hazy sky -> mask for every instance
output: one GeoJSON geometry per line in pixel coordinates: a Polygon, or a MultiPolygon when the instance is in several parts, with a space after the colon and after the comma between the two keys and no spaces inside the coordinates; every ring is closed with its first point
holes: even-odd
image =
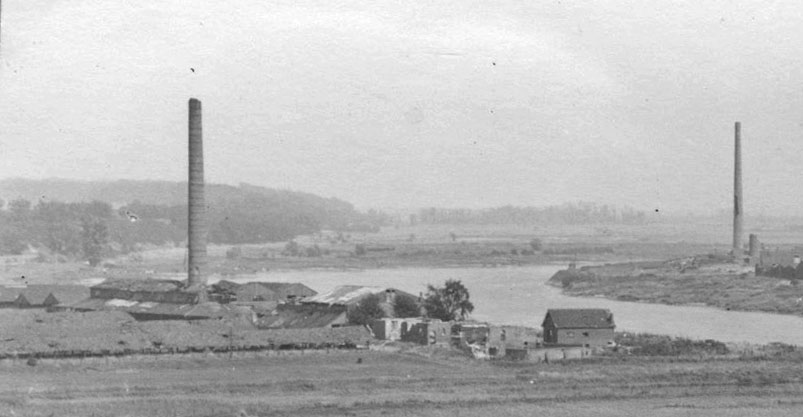
{"type": "Polygon", "coordinates": [[[186,180],[187,100],[195,96],[203,102],[207,181],[235,184],[242,182],[340,197],[362,207],[545,205],[581,199],[675,212],[712,210],[731,206],[733,121],[743,124],[746,211],[798,213],[803,200],[799,187],[803,142],[803,2],[709,1],[702,2],[470,0],[411,1],[271,0],[208,1],[2,0],[2,49],[0,55],[0,178],[147,179],[186,180]]]}

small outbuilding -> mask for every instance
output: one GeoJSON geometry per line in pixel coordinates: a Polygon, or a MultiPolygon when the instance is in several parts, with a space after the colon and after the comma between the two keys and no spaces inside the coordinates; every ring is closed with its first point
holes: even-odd
{"type": "Polygon", "coordinates": [[[581,346],[588,347],[603,347],[613,342],[615,325],[612,313],[606,309],[548,309],[543,324],[543,339],[545,345],[581,346]]]}

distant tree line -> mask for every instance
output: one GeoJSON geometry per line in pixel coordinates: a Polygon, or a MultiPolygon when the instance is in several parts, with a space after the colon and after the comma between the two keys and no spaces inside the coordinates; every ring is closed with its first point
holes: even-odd
{"type": "Polygon", "coordinates": [[[19,254],[30,247],[43,247],[56,254],[87,259],[92,265],[97,264],[108,250],[109,224],[114,218],[110,204],[96,201],[85,203],[42,202],[34,206],[28,200],[15,200],[9,202],[6,210],[0,211],[0,254],[19,254]]]}
{"type": "MultiPolygon", "coordinates": [[[[51,253],[89,260],[93,264],[108,254],[133,252],[143,245],[181,244],[187,237],[187,204],[169,205],[135,201],[114,210],[109,203],[99,201],[75,202],[42,201],[34,205],[29,200],[18,199],[6,203],[0,199],[0,225],[0,254],[18,254],[29,248],[47,248],[51,253]]],[[[224,199],[216,198],[208,206],[207,218],[209,243],[239,244],[287,241],[299,235],[315,233],[324,230],[374,232],[389,221],[387,216],[380,212],[359,213],[349,203],[335,199],[327,199],[309,194],[270,190],[259,187],[248,186],[224,199]]]]}
{"type": "Polygon", "coordinates": [[[627,208],[617,208],[612,206],[581,202],[582,203],[571,203],[557,206],[537,207],[522,207],[508,206],[486,209],[452,209],[428,208],[420,210],[416,220],[421,223],[430,224],[603,224],[640,224],[645,222],[647,217],[645,212],[627,208]]]}

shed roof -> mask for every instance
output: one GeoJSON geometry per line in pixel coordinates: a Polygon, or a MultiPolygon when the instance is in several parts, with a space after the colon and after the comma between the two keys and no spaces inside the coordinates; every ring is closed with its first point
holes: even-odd
{"type": "Polygon", "coordinates": [[[80,311],[102,311],[100,310],[121,311],[135,315],[146,315],[163,316],[166,318],[220,318],[232,316],[234,311],[240,308],[237,306],[231,306],[210,302],[194,304],[181,304],[126,300],[118,299],[100,299],[91,298],[67,306],[80,311]]]}
{"type": "Polygon", "coordinates": [[[347,310],[343,308],[326,308],[307,305],[281,305],[270,314],[260,318],[258,322],[257,326],[264,329],[315,328],[327,327],[342,321],[347,310]]]}
{"type": "Polygon", "coordinates": [[[42,287],[47,289],[55,298],[59,304],[71,304],[89,298],[90,294],[90,291],[88,287],[80,285],[32,285],[28,287],[42,287]]]}
{"type": "Polygon", "coordinates": [[[549,309],[546,314],[543,324],[545,327],[550,319],[552,323],[556,328],[614,328],[615,324],[613,319],[613,315],[608,309],[549,309]]]}
{"type": "Polygon", "coordinates": [[[89,290],[87,287],[75,285],[50,285],[34,284],[20,289],[18,299],[23,298],[31,305],[43,305],[48,296],[52,294],[57,303],[68,302],[76,302],[89,297],[89,290]]]}
{"type": "Polygon", "coordinates": [[[211,285],[212,288],[219,291],[226,291],[235,292],[239,288],[241,284],[232,281],[226,280],[221,280],[211,285]]]}
{"type": "Polygon", "coordinates": [[[164,292],[173,291],[181,291],[183,286],[181,281],[171,280],[141,279],[124,278],[120,279],[108,280],[94,286],[91,288],[108,289],[113,289],[131,291],[164,292]]]}
{"type": "Polygon", "coordinates": [[[315,303],[333,305],[352,305],[358,303],[362,298],[371,294],[383,293],[389,290],[395,292],[397,296],[401,295],[416,298],[411,294],[393,288],[368,286],[346,285],[341,285],[328,292],[315,295],[304,299],[299,302],[304,303],[315,303]]]}
{"type": "Polygon", "coordinates": [[[7,303],[15,301],[21,292],[25,288],[21,287],[0,287],[0,303],[7,303]]]}
{"type": "Polygon", "coordinates": [[[292,283],[270,282],[260,282],[260,284],[270,289],[275,292],[303,292],[312,295],[317,295],[316,291],[303,284],[299,283],[292,283]]]}

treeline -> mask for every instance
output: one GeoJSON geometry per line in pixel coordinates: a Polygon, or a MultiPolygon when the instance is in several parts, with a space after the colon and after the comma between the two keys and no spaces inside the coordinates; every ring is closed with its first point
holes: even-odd
{"type": "MultiPolygon", "coordinates": [[[[17,199],[6,203],[0,199],[0,228],[0,254],[18,254],[29,247],[49,249],[53,253],[84,258],[93,261],[93,252],[114,253],[125,253],[136,250],[143,244],[180,244],[187,239],[187,203],[169,204],[135,201],[113,210],[111,203],[99,201],[81,202],[40,201],[36,205],[25,199],[17,199]]],[[[210,243],[227,244],[240,244],[285,241],[300,235],[313,233],[323,230],[375,232],[389,220],[382,212],[359,213],[349,203],[333,198],[323,198],[310,194],[268,189],[250,186],[228,188],[224,199],[213,194],[207,201],[208,239],[210,243]]]]}
{"type": "Polygon", "coordinates": [[[592,203],[570,203],[558,206],[536,207],[520,207],[508,206],[486,209],[451,209],[429,208],[420,210],[414,221],[426,224],[603,224],[640,224],[646,222],[646,212],[628,208],[620,208],[592,203]]]}
{"type": "Polygon", "coordinates": [[[42,202],[34,206],[27,200],[15,200],[10,202],[5,210],[0,211],[0,254],[19,254],[29,248],[46,248],[52,253],[86,259],[92,264],[97,264],[104,255],[108,253],[109,229],[114,222],[112,209],[109,204],[96,201],[85,203],[42,202]]]}

